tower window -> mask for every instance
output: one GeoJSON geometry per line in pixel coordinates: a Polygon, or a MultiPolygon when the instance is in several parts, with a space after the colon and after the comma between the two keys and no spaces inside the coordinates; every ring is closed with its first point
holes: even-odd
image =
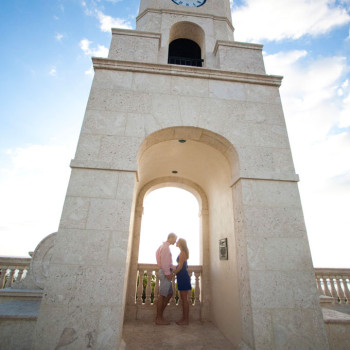
{"type": "Polygon", "coordinates": [[[182,39],[177,39],[171,42],[169,46],[169,50],[168,63],[170,64],[174,64],[190,66],[202,67],[203,60],[201,57],[201,49],[199,45],[195,42],[188,39],[184,39],[180,38],[182,39]]]}

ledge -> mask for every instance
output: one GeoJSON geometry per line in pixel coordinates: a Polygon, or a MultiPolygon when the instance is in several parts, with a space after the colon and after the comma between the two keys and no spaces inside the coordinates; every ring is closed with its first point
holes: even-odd
{"type": "Polygon", "coordinates": [[[322,308],[323,318],[325,323],[328,324],[350,324],[350,315],[348,314],[326,308],[322,308]]]}
{"type": "Polygon", "coordinates": [[[95,70],[100,69],[144,73],[166,75],[179,76],[203,79],[211,79],[225,81],[253,84],[274,86],[279,87],[281,84],[283,77],[279,76],[243,73],[204,68],[166,64],[146,63],[128,61],[124,61],[93,57],[92,59],[94,68],[95,70]]]}
{"type": "Polygon", "coordinates": [[[322,275],[335,276],[350,275],[350,269],[346,268],[314,268],[316,276],[317,275],[322,275]]]}
{"type": "Polygon", "coordinates": [[[119,34],[131,36],[145,37],[150,38],[159,39],[161,38],[161,34],[159,33],[150,32],[133,30],[134,29],[128,29],[112,28],[112,35],[115,34],[119,34]]]}
{"type": "Polygon", "coordinates": [[[231,187],[235,186],[239,181],[244,180],[263,181],[270,181],[289,182],[299,182],[299,176],[296,174],[288,176],[286,176],[272,177],[274,176],[268,177],[239,177],[234,179],[231,185],[231,187]]]}
{"type": "Polygon", "coordinates": [[[226,41],[218,40],[215,45],[213,53],[216,55],[217,51],[219,46],[223,46],[239,48],[246,49],[250,49],[255,50],[262,51],[263,47],[263,45],[251,43],[247,43],[234,41],[226,41]]]}
{"type": "Polygon", "coordinates": [[[12,266],[24,266],[29,265],[32,259],[33,258],[27,257],[29,258],[23,257],[14,257],[0,256],[0,265],[1,267],[12,266]]]}
{"type": "Polygon", "coordinates": [[[72,159],[70,165],[71,168],[89,169],[104,170],[111,171],[128,172],[132,172],[136,174],[137,170],[133,169],[121,169],[117,168],[113,165],[112,165],[107,162],[96,161],[88,160],[78,160],[72,159]]]}
{"type": "Polygon", "coordinates": [[[42,298],[43,292],[43,290],[23,289],[17,289],[7,288],[5,289],[0,289],[0,298],[3,297],[14,297],[18,298],[27,297],[38,298],[42,298]]]}

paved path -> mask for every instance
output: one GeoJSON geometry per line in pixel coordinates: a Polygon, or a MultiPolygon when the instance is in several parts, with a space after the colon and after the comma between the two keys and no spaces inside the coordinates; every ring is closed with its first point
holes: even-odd
{"type": "Polygon", "coordinates": [[[220,332],[211,322],[193,322],[186,326],[178,326],[175,322],[168,326],[156,326],[153,322],[145,321],[133,321],[124,323],[123,333],[124,349],[127,350],[203,350],[234,350],[233,346],[220,332]]]}

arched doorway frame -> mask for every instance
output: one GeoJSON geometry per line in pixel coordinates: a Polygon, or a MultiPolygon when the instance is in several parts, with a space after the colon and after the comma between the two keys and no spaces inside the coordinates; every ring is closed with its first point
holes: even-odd
{"type": "Polygon", "coordinates": [[[194,195],[198,202],[199,206],[200,228],[200,259],[202,267],[201,286],[202,293],[201,298],[201,318],[205,320],[209,319],[209,309],[210,293],[209,282],[210,278],[209,273],[209,221],[208,202],[207,197],[203,189],[197,184],[187,179],[169,176],[157,178],[152,180],[142,187],[137,196],[134,217],[132,248],[130,267],[127,291],[125,319],[136,319],[136,313],[135,300],[136,286],[137,270],[140,242],[141,226],[143,211],[143,203],[146,196],[151,192],[157,189],[167,187],[175,187],[183,189],[194,195]]]}
{"type": "MultiPolygon", "coordinates": [[[[178,169],[177,178],[189,180],[201,187],[206,196],[208,205],[206,214],[202,209],[202,236],[204,236],[203,228],[207,228],[207,234],[209,243],[208,254],[204,254],[203,269],[207,285],[202,281],[202,293],[203,311],[199,319],[212,321],[228,338],[234,344],[239,344],[246,336],[243,332],[246,328],[250,335],[251,326],[247,328],[246,324],[252,324],[249,300],[250,286],[247,271],[247,259],[245,245],[245,238],[241,234],[242,221],[240,217],[241,194],[235,185],[240,177],[241,169],[239,155],[233,143],[229,139],[213,130],[197,126],[181,125],[172,126],[168,125],[147,135],[139,145],[137,159],[137,180],[134,190],[134,209],[132,216],[129,246],[130,252],[130,259],[127,263],[129,273],[126,297],[125,320],[134,320],[139,318],[139,310],[146,311],[135,304],[135,297],[138,262],[139,236],[143,211],[142,198],[153,188],[159,188],[170,182],[172,175],[168,175],[172,169],[178,169]],[[225,262],[219,259],[218,250],[218,240],[226,237],[230,243],[227,248],[230,259],[225,262]],[[188,147],[186,152],[181,146],[181,140],[185,140],[188,147]],[[228,309],[235,310],[230,313],[225,313],[228,309]]],[[[154,308],[149,313],[142,319],[153,319],[154,308]]],[[[177,179],[175,186],[182,188],[179,184],[184,181],[177,179]]]]}

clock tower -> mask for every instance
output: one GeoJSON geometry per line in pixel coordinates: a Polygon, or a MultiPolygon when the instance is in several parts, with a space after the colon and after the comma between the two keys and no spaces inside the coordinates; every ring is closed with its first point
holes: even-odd
{"type": "MultiPolygon", "coordinates": [[[[123,323],[139,317],[135,295],[138,265],[139,240],[144,196],[154,189],[167,186],[183,188],[194,194],[199,202],[201,226],[201,264],[199,308],[199,319],[212,322],[236,349],[328,349],[299,195],[297,182],[279,92],[282,77],[266,75],[261,45],[235,41],[229,0],[141,0],[135,30],[113,29],[108,58],[93,58],[95,73],[75,157],[71,163],[72,170],[36,328],[33,349],[57,349],[65,346],[70,349],[117,349],[121,344],[123,323]]],[[[155,251],[161,242],[153,242],[155,251]]]]}

